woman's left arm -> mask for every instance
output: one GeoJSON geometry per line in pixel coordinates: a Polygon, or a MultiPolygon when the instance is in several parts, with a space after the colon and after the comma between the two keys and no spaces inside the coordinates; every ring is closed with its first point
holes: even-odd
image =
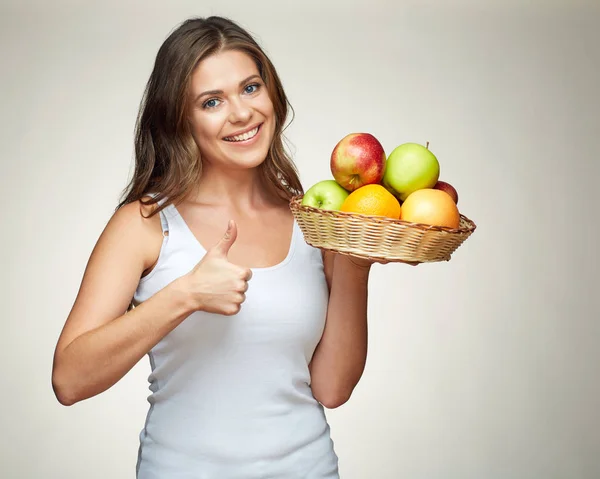
{"type": "Polygon", "coordinates": [[[368,280],[372,262],[359,258],[324,252],[324,267],[330,293],[325,329],[309,366],[311,375],[311,387],[315,398],[327,408],[335,408],[345,403],[350,397],[364,370],[367,352],[367,308],[368,280]]]}

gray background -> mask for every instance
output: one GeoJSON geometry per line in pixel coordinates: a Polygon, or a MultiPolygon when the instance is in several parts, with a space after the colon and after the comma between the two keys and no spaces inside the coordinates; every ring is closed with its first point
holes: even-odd
{"type": "Polygon", "coordinates": [[[351,1],[259,2],[238,1],[86,2],[4,1],[0,11],[1,66],[0,185],[3,199],[0,244],[2,322],[0,437],[0,476],[4,478],[134,478],[139,433],[146,414],[148,363],[145,358],[120,382],[104,394],[69,408],[61,407],[52,395],[50,379],[53,348],[76,294],[90,252],[110,216],[132,167],[132,131],[138,104],[158,48],[173,27],[190,15],[229,15],[256,34],[277,67],[297,115],[288,133],[305,188],[330,176],[328,158],[336,142],[348,132],[369,131],[380,139],[387,153],[402,142],[428,142],[441,163],[441,178],[457,186],[461,211],[476,221],[478,230],[447,263],[411,267],[400,265],[374,266],[370,287],[370,347],[366,371],[349,403],[328,413],[344,479],[563,479],[600,477],[599,363],[598,226],[600,38],[599,3],[566,1],[355,2],[351,1]]]}

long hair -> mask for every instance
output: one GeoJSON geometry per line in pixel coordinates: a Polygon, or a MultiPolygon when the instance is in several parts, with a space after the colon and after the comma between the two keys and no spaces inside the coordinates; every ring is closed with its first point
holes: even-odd
{"type": "Polygon", "coordinates": [[[193,137],[188,119],[191,76],[199,62],[209,56],[222,51],[233,50],[244,52],[254,60],[273,104],[275,115],[275,132],[266,158],[259,168],[263,183],[269,187],[276,196],[286,200],[303,191],[296,167],[284,147],[283,132],[289,109],[293,112],[275,68],[260,46],[246,30],[227,18],[213,16],[206,18],[193,18],[185,21],[169,35],[158,51],[154,66],[144,92],[135,126],[135,170],[129,183],[123,191],[117,210],[126,204],[140,200],[143,204],[150,205],[166,199],[162,205],[152,210],[151,217],[170,203],[177,204],[195,187],[202,173],[202,161],[199,149],[193,137]],[[143,199],[150,193],[155,193],[150,199],[143,199]]]}

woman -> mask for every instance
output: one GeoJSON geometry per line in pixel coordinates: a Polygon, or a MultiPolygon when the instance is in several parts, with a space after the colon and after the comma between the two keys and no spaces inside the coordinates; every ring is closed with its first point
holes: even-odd
{"type": "Polygon", "coordinates": [[[363,372],[367,347],[367,283],[371,261],[326,253],[306,245],[289,209],[289,198],[303,190],[295,170],[282,145],[282,130],[288,113],[286,96],[273,65],[247,32],[226,18],[188,19],[161,46],[142,103],[136,134],[136,170],[124,198],[94,247],[79,292],[56,346],[52,380],[56,396],[62,404],[70,405],[108,390],[147,353],[151,363],[149,412],[141,434],[137,478],[338,478],[338,465],[323,407],[335,408],[347,401],[363,372]]]}

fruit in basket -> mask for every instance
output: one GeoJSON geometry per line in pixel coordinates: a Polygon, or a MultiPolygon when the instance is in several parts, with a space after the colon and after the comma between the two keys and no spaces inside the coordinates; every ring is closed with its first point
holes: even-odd
{"type": "Polygon", "coordinates": [[[377,216],[381,216],[399,219],[401,214],[401,207],[399,201],[388,191],[382,185],[376,184],[370,184],[361,187],[350,193],[342,205],[339,211],[354,213],[377,216]]]}
{"type": "Polygon", "coordinates": [[[433,188],[438,180],[440,171],[440,165],[435,155],[425,146],[415,143],[404,143],[395,148],[390,154],[387,159],[383,180],[382,184],[403,202],[412,192],[426,188],[433,188]]]}
{"type": "Polygon", "coordinates": [[[349,195],[349,192],[344,189],[335,180],[323,180],[310,187],[305,193],[302,200],[302,205],[306,205],[327,210],[339,210],[346,199],[349,195]]]}
{"type": "Polygon", "coordinates": [[[387,184],[382,179],[381,185],[395,197],[396,197],[399,202],[402,203],[402,201],[399,194],[390,186],[387,184]]]}
{"type": "Polygon", "coordinates": [[[458,194],[455,188],[450,184],[446,182],[442,181],[438,181],[434,186],[434,189],[436,189],[444,191],[450,195],[455,203],[457,204],[458,202],[458,194]]]}
{"type": "Polygon", "coordinates": [[[386,159],[385,152],[380,142],[372,135],[368,133],[352,133],[347,135],[338,142],[331,154],[330,168],[334,178],[342,187],[351,192],[367,184],[377,184],[381,182],[384,174],[386,159]]]}
{"type": "Polygon", "coordinates": [[[401,220],[417,223],[454,228],[458,228],[460,221],[460,214],[456,204],[449,194],[442,190],[430,188],[424,188],[416,191],[410,194],[402,204],[401,215],[401,220]]]}

